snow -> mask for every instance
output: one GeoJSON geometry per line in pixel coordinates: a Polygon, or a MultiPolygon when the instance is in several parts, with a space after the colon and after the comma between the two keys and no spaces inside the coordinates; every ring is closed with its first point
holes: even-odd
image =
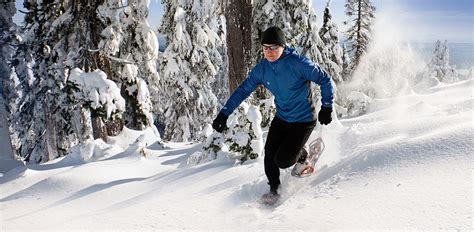
{"type": "MultiPolygon", "coordinates": [[[[301,179],[292,177],[288,170],[282,171],[282,202],[273,209],[258,206],[257,199],[268,190],[263,168],[263,157],[241,164],[231,157],[223,156],[203,164],[193,166],[185,165],[189,156],[199,151],[203,144],[175,143],[155,143],[160,140],[155,129],[149,129],[142,132],[125,129],[119,136],[110,138],[107,143],[99,140],[72,149],[70,155],[48,163],[16,168],[0,177],[0,223],[3,231],[18,230],[181,230],[324,230],[472,230],[473,182],[472,156],[474,152],[473,97],[474,79],[451,84],[439,84],[421,93],[392,98],[374,99],[363,116],[340,120],[341,126],[334,124],[320,128],[326,148],[317,166],[318,172],[315,176],[301,179]]],[[[316,138],[318,126],[310,138],[316,138]]],[[[264,138],[268,130],[263,130],[264,138]]]]}
{"type": "MultiPolygon", "coordinates": [[[[91,102],[91,107],[95,109],[104,107],[107,113],[107,118],[110,118],[113,112],[121,112],[125,111],[125,101],[121,95],[120,90],[114,82],[110,80],[108,80],[106,75],[103,71],[99,70],[87,73],[78,68],[76,68],[71,71],[71,73],[68,80],[78,85],[83,92],[83,96],[80,97],[86,101],[91,102]]],[[[133,70],[131,65],[128,65],[129,69],[123,70],[133,70]]],[[[130,71],[130,75],[132,75],[132,71],[130,71]]]]}

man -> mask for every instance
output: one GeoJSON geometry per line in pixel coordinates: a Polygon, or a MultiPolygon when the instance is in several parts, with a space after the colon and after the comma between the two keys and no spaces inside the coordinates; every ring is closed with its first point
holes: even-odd
{"type": "Polygon", "coordinates": [[[294,49],[285,46],[286,41],[283,31],[277,27],[270,27],[263,33],[261,42],[265,58],[253,68],[247,78],[232,94],[213,122],[213,128],[218,132],[222,132],[226,126],[227,117],[256,89],[258,85],[262,84],[275,96],[276,114],[270,126],[266,141],[264,163],[265,171],[270,187],[269,194],[278,196],[280,168],[289,168],[297,162],[305,162],[307,152],[303,152],[303,147],[316,124],[316,111],[310,87],[310,80],[321,86],[322,105],[318,115],[319,123],[327,125],[332,121],[331,116],[333,100],[333,88],[330,76],[317,65],[306,58],[297,54],[294,49]]]}

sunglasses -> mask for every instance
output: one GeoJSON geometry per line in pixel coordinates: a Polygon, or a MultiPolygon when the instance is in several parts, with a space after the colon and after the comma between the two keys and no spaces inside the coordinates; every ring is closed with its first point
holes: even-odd
{"type": "Polygon", "coordinates": [[[265,50],[269,50],[274,51],[278,49],[280,45],[262,45],[264,50],[267,51],[265,50]]]}

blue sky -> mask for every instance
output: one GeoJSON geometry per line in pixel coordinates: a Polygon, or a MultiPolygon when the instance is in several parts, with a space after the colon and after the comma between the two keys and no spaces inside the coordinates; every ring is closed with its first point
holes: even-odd
{"type": "MultiPolygon", "coordinates": [[[[404,36],[407,40],[417,42],[432,42],[438,39],[442,40],[446,39],[450,42],[474,42],[474,0],[372,0],[373,4],[377,7],[377,16],[384,16],[398,25],[403,27],[404,36]]],[[[153,28],[157,28],[163,14],[163,7],[160,0],[151,0],[149,22],[153,28]]],[[[332,0],[331,6],[334,19],[338,24],[342,31],[344,28],[342,23],[346,18],[344,14],[345,9],[344,6],[345,0],[332,0]]],[[[327,0],[312,0],[318,18],[321,25],[323,11],[326,4],[327,0]]],[[[23,1],[17,1],[17,7],[21,7],[23,1]]],[[[16,17],[16,21],[21,21],[20,17],[16,17]]]]}
{"type": "MultiPolygon", "coordinates": [[[[377,14],[385,14],[394,15],[393,19],[396,24],[405,26],[404,31],[410,34],[405,36],[407,40],[417,42],[432,42],[438,39],[444,40],[446,39],[450,42],[474,42],[474,0],[372,0],[373,4],[377,7],[377,14]]],[[[331,7],[334,19],[340,27],[340,29],[344,29],[342,22],[346,20],[344,4],[346,0],[332,0],[331,7]]],[[[163,13],[163,10],[160,1],[155,0],[151,0],[150,19],[150,24],[156,28],[163,13]]],[[[312,0],[314,8],[319,18],[319,22],[321,25],[323,12],[327,0],[312,0]]]]}

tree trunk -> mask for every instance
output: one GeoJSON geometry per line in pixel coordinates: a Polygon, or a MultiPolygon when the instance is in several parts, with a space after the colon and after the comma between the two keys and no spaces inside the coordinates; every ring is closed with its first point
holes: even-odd
{"type": "Polygon", "coordinates": [[[227,44],[228,48],[227,51],[229,63],[229,88],[231,93],[235,90],[246,77],[249,71],[251,63],[251,35],[252,13],[252,7],[251,0],[227,0],[224,7],[227,26],[227,44]]]}
{"type": "Polygon", "coordinates": [[[102,140],[106,141],[107,135],[107,130],[105,124],[102,119],[101,117],[94,117],[93,115],[92,119],[93,137],[95,139],[101,138],[102,140]]]}
{"type": "Polygon", "coordinates": [[[51,114],[51,109],[47,105],[44,109],[45,125],[45,132],[44,136],[45,140],[45,146],[46,154],[48,159],[46,160],[52,160],[58,157],[58,146],[56,138],[57,138],[56,133],[56,124],[54,119],[54,115],[51,114]]]}

